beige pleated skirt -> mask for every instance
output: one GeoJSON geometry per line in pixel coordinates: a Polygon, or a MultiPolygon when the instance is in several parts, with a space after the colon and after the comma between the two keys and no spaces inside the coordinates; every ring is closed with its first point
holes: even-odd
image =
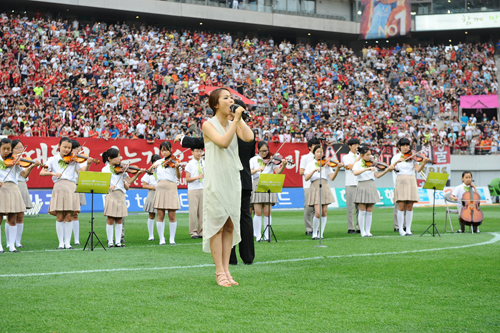
{"type": "Polygon", "coordinates": [[[143,211],[145,212],[157,214],[157,211],[153,206],[155,194],[155,190],[149,190],[148,193],[147,197],[145,201],[143,211]]]}
{"type": "Polygon", "coordinates": [[[380,201],[380,197],[378,192],[376,188],[374,180],[364,181],[358,182],[355,195],[354,202],[358,204],[374,204],[380,201]]]}
{"type": "Polygon", "coordinates": [[[18,180],[18,187],[24,202],[26,207],[26,209],[31,209],[33,206],[29,193],[26,181],[18,180]]]}
{"type": "Polygon", "coordinates": [[[87,204],[86,199],[85,193],[78,193],[79,198],[80,206],[85,206],[87,204]]]}
{"type": "Polygon", "coordinates": [[[111,192],[106,195],[104,212],[104,216],[118,218],[129,216],[128,215],[126,200],[125,195],[121,190],[116,190],[111,192]]]}
{"type": "Polygon", "coordinates": [[[26,207],[22,196],[18,187],[19,186],[12,182],[4,182],[0,190],[0,213],[4,214],[15,213],[22,213],[26,211],[26,207]]]}
{"type": "MultiPolygon", "coordinates": [[[[311,183],[309,190],[309,195],[308,204],[309,206],[320,205],[320,178],[311,183]]],[[[331,203],[335,202],[334,197],[329,185],[328,180],[322,178],[321,182],[322,186],[321,195],[321,205],[328,205],[331,203]]]]}
{"type": "Polygon", "coordinates": [[[256,191],[258,184],[259,180],[258,178],[254,180],[253,181],[252,187],[251,204],[259,203],[260,204],[269,204],[269,201],[272,205],[272,206],[276,205],[278,202],[277,194],[275,193],[271,193],[270,195],[267,193],[257,193],[256,191]]]}
{"type": "Polygon", "coordinates": [[[177,186],[174,182],[163,180],[164,181],[159,181],[157,185],[153,202],[153,208],[157,209],[170,210],[178,210],[181,208],[178,196],[177,186]]]}
{"type": "Polygon", "coordinates": [[[66,180],[60,180],[55,183],[52,194],[49,206],[49,213],[52,215],[56,215],[56,212],[60,211],[71,212],[80,212],[80,205],[79,198],[76,192],[76,183],[66,180]]]}
{"type": "Polygon", "coordinates": [[[416,179],[415,175],[398,175],[396,181],[394,195],[394,201],[397,202],[402,201],[417,202],[419,201],[419,197],[416,179]]]}

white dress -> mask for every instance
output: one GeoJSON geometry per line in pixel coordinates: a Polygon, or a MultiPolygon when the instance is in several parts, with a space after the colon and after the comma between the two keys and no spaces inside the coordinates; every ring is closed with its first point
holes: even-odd
{"type": "MultiPolygon", "coordinates": [[[[227,149],[219,147],[213,142],[205,143],[205,169],[203,199],[203,252],[210,252],[210,238],[216,234],[224,225],[229,217],[230,217],[234,225],[232,247],[241,242],[240,229],[241,187],[240,172],[243,168],[239,156],[237,138],[236,133],[227,149]]],[[[225,131],[216,116],[209,120],[220,135],[224,135],[231,123],[229,120],[225,131]]]]}

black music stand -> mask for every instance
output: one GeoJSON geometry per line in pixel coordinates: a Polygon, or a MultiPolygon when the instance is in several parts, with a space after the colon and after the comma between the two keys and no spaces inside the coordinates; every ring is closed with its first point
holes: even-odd
{"type": "Polygon", "coordinates": [[[97,243],[94,247],[94,235],[97,239],[99,243],[105,251],[107,250],[97,235],[94,231],[93,227],[94,217],[93,215],[94,211],[94,193],[108,194],[109,190],[111,174],[107,173],[82,171],[79,173],[78,186],[76,192],[79,193],[91,193],[91,220],[90,218],[91,229],[83,250],[87,249],[87,245],[89,245],[88,250],[93,251],[97,245],[97,243]]]}
{"type": "Polygon", "coordinates": [[[272,241],[272,237],[274,237],[276,243],[277,239],[271,225],[271,193],[281,193],[285,178],[285,175],[277,174],[261,174],[259,178],[259,182],[256,191],[258,193],[268,193],[268,197],[269,199],[268,203],[269,207],[269,213],[268,224],[265,228],[261,236],[261,240],[266,235],[266,231],[269,230],[269,236],[267,240],[270,244],[272,241]]]}
{"type": "Polygon", "coordinates": [[[436,225],[435,220],[435,198],[436,190],[443,190],[446,184],[449,175],[444,173],[440,173],[430,172],[423,187],[425,189],[433,189],[433,223],[420,235],[423,236],[432,226],[432,231],[431,235],[434,237],[436,233],[441,237],[436,225]]]}

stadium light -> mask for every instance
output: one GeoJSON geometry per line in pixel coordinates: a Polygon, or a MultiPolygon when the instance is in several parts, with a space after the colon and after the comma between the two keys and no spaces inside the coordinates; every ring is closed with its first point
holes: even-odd
{"type": "Polygon", "coordinates": [[[138,17],[140,16],[136,16],[136,19],[140,18],[138,17]]]}
{"type": "Polygon", "coordinates": [[[308,36],[312,35],[310,34],[312,33],[308,33],[308,36]]]}
{"type": "Polygon", "coordinates": [[[200,22],[200,25],[203,25],[203,22],[200,22]]]}
{"type": "Polygon", "coordinates": [[[468,34],[467,30],[466,32],[465,30],[465,34],[468,34]]]}
{"type": "Polygon", "coordinates": [[[452,41],[450,38],[449,40],[450,44],[452,41]]]}

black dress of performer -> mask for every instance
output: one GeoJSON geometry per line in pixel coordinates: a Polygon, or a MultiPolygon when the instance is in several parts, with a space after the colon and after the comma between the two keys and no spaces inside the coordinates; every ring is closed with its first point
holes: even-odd
{"type": "MultiPolygon", "coordinates": [[[[241,215],[240,219],[241,241],[239,244],[239,253],[241,258],[245,264],[252,264],[255,257],[253,234],[253,223],[250,211],[250,201],[252,190],[252,180],[249,159],[255,155],[255,140],[250,142],[245,142],[238,138],[238,147],[240,160],[243,166],[243,170],[240,171],[240,176],[242,185],[241,202],[241,215]]],[[[181,145],[186,148],[199,149],[204,149],[204,143],[203,138],[195,138],[187,136],[184,136],[181,141],[181,145]]],[[[230,257],[230,264],[235,265],[237,264],[237,259],[234,246],[230,257]]]]}

